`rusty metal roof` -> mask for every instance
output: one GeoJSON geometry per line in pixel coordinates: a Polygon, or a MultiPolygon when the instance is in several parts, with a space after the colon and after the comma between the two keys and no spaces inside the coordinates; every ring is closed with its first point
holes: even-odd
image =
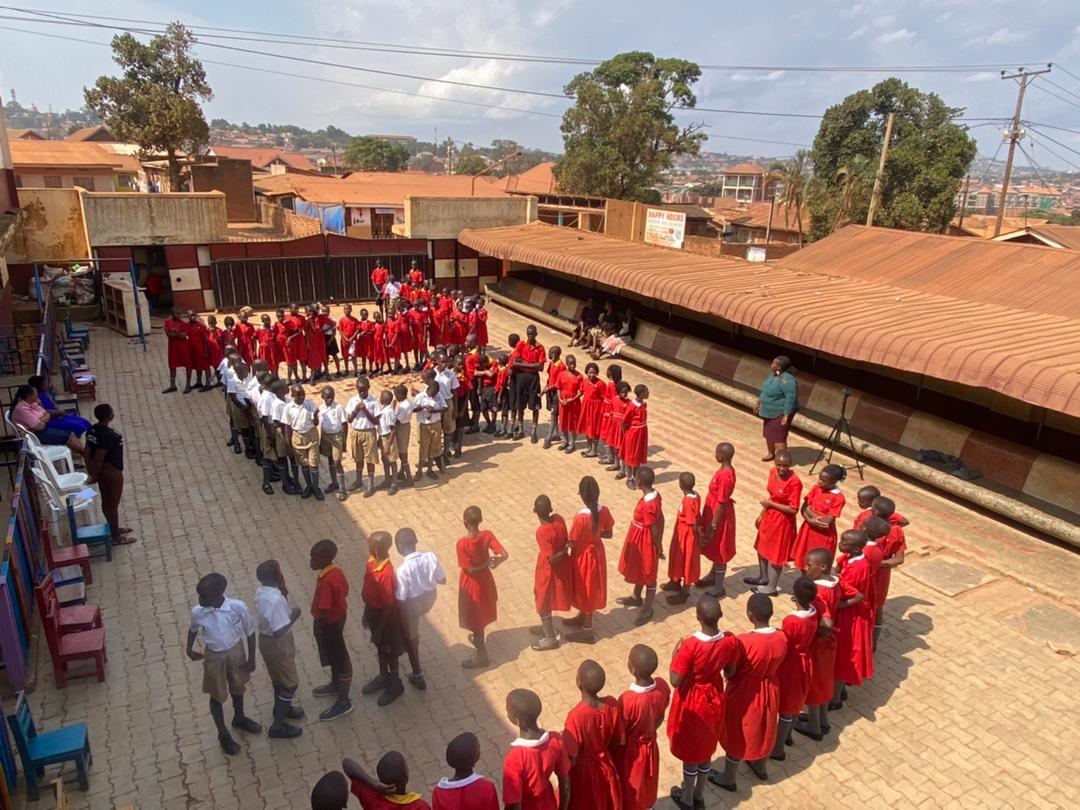
{"type": "MultiPolygon", "coordinates": [[[[1002,288],[1023,286],[993,278],[985,293],[978,293],[980,275],[962,267],[963,280],[952,281],[949,263],[911,276],[892,270],[889,256],[878,257],[878,273],[817,273],[788,266],[803,250],[777,263],[749,263],[734,259],[706,257],[534,222],[528,225],[461,232],[458,240],[484,254],[560,272],[689,310],[715,315],[790,343],[836,356],[987,389],[1055,411],[1080,417],[1080,286],[1074,282],[1080,265],[1073,265],[1074,283],[1058,285],[1057,298],[1073,300],[1067,315],[1043,311],[1053,305],[1037,295],[1008,295],[1002,288]],[[1022,298],[1033,298],[1042,308],[1026,307],[1022,298]],[[1000,304],[982,299],[1001,298],[1000,304]]],[[[954,242],[1058,257],[1069,252],[1038,247],[1005,245],[958,238],[954,242]]],[[[1017,275],[1035,282],[1037,261],[1029,259],[1017,275]]],[[[845,234],[843,230],[819,243],[820,247],[845,234]]],[[[1061,272],[1054,259],[1050,273],[1061,272]]]]}

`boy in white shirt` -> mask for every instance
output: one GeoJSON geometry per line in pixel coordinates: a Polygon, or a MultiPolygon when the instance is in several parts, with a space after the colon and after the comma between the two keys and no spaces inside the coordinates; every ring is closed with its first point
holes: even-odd
{"type": "Polygon", "coordinates": [[[256,411],[258,418],[258,430],[260,437],[263,475],[262,488],[265,494],[270,495],[275,494],[272,486],[279,461],[271,417],[273,403],[276,398],[270,387],[272,378],[269,372],[261,372],[261,378],[262,388],[256,401],[256,411]]]}
{"type": "Polygon", "coordinates": [[[408,451],[411,434],[411,418],[414,408],[414,404],[408,397],[409,392],[405,384],[400,384],[394,388],[395,409],[397,420],[396,439],[398,455],[401,465],[397,475],[397,480],[404,486],[413,486],[414,482],[408,460],[408,451]]]}
{"type": "Polygon", "coordinates": [[[327,458],[331,484],[325,488],[327,493],[337,491],[339,501],[344,501],[347,497],[347,490],[342,462],[348,429],[348,415],[344,407],[335,401],[335,392],[331,386],[325,386],[321,392],[324,405],[318,411],[321,432],[320,453],[327,458]]]}
{"type": "Polygon", "coordinates": [[[388,389],[382,392],[380,396],[380,404],[377,417],[380,450],[384,469],[384,479],[379,488],[385,488],[391,496],[399,490],[395,479],[397,468],[398,455],[396,438],[397,424],[397,411],[392,392],[388,389]]]}
{"type": "Polygon", "coordinates": [[[356,479],[349,489],[356,490],[362,487],[362,469],[366,466],[368,477],[368,484],[363,493],[364,498],[375,495],[375,465],[379,457],[378,422],[379,403],[370,394],[370,380],[363,376],[356,379],[356,394],[349,401],[345,407],[353,431],[350,452],[356,464],[356,479]]]}
{"type": "Polygon", "coordinates": [[[405,639],[405,645],[412,671],[408,677],[411,684],[419,690],[425,690],[427,685],[419,660],[419,620],[434,606],[437,585],[446,585],[446,577],[436,555],[429,551],[423,552],[417,551],[417,536],[412,528],[402,528],[395,533],[395,547],[403,559],[395,568],[395,597],[399,606],[405,639]]]}
{"type": "Polygon", "coordinates": [[[457,398],[454,392],[459,388],[461,384],[456,372],[448,363],[448,357],[444,351],[437,351],[433,356],[435,378],[439,386],[439,393],[447,404],[447,408],[442,415],[443,446],[441,456],[442,460],[441,469],[449,464],[451,446],[453,437],[457,429],[457,398]]]}
{"type": "Polygon", "coordinates": [[[288,385],[284,380],[276,379],[271,383],[270,390],[274,396],[269,405],[268,423],[274,444],[276,460],[275,471],[282,482],[282,490],[285,494],[296,495],[301,493],[298,481],[298,473],[296,457],[291,453],[284,417],[287,402],[285,396],[288,391],[288,385]]]}
{"type": "Polygon", "coordinates": [[[232,755],[239,753],[240,747],[224,724],[224,702],[231,697],[234,711],[232,727],[251,734],[261,733],[262,726],[244,714],[244,691],[255,666],[255,623],[248,608],[242,601],[225,597],[227,579],[219,573],[211,573],[200,579],[197,585],[198,603],[192,610],[185,654],[193,661],[203,661],[203,692],[209,696],[210,710],[217,729],[219,742],[226,753],[232,755]],[[194,644],[201,631],[204,652],[194,651],[194,644]]]}
{"type": "Polygon", "coordinates": [[[292,399],[285,407],[282,420],[294,454],[300,467],[307,486],[301,494],[302,500],[313,496],[320,502],[326,498],[319,487],[319,449],[320,439],[316,424],[317,410],[314,402],[305,398],[304,387],[298,383],[292,385],[290,391],[292,399]]]}
{"type": "Polygon", "coordinates": [[[251,400],[249,392],[250,367],[240,359],[234,366],[234,373],[226,377],[225,384],[227,399],[227,411],[234,429],[238,432],[243,444],[243,451],[238,444],[234,446],[234,453],[244,452],[247,458],[254,459],[257,455],[254,444],[254,434],[249,407],[251,400]]]}
{"type": "Polygon", "coordinates": [[[294,697],[299,684],[295,658],[295,643],[291,628],[301,615],[301,609],[296,606],[290,607],[287,598],[288,593],[279,563],[275,560],[266,560],[257,567],[256,576],[260,584],[255,593],[255,605],[258,629],[258,646],[275,692],[272,724],[267,732],[270,738],[294,738],[302,735],[302,729],[285,722],[289,719],[304,718],[304,710],[294,704],[294,697]]]}
{"type": "Polygon", "coordinates": [[[427,384],[425,392],[417,395],[413,403],[413,409],[416,414],[419,427],[419,444],[418,475],[426,466],[428,478],[438,479],[438,475],[433,468],[433,464],[439,465],[440,470],[446,469],[442,459],[442,416],[448,405],[439,392],[439,384],[432,378],[427,384]]]}

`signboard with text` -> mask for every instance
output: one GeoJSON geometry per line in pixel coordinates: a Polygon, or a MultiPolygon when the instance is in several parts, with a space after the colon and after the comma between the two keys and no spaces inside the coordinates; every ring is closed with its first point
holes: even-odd
{"type": "Polygon", "coordinates": [[[644,235],[644,242],[674,248],[681,248],[684,242],[686,219],[686,213],[650,208],[646,211],[646,219],[644,235]]]}

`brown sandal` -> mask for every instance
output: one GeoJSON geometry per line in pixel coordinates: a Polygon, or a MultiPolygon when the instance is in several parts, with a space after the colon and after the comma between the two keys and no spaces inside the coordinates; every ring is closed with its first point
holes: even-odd
{"type": "Polygon", "coordinates": [[[120,537],[112,539],[111,543],[114,546],[118,546],[129,545],[137,542],[138,538],[135,537],[129,534],[130,535],[123,535],[120,537]]]}

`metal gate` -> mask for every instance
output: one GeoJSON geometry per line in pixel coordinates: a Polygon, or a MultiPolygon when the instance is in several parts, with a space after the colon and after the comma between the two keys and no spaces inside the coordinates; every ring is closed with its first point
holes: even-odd
{"type": "Polygon", "coordinates": [[[327,297],[326,270],[326,256],[314,257],[285,257],[230,259],[213,261],[211,265],[212,281],[217,308],[223,310],[236,310],[245,305],[257,308],[263,308],[323,300],[327,297]]]}
{"type": "Polygon", "coordinates": [[[423,270],[426,278],[431,278],[430,262],[426,254],[418,254],[364,255],[334,255],[328,257],[327,282],[328,296],[337,302],[346,301],[371,300],[375,298],[375,291],[370,279],[374,267],[380,263],[389,270],[399,281],[406,277],[413,261],[423,270]]]}

